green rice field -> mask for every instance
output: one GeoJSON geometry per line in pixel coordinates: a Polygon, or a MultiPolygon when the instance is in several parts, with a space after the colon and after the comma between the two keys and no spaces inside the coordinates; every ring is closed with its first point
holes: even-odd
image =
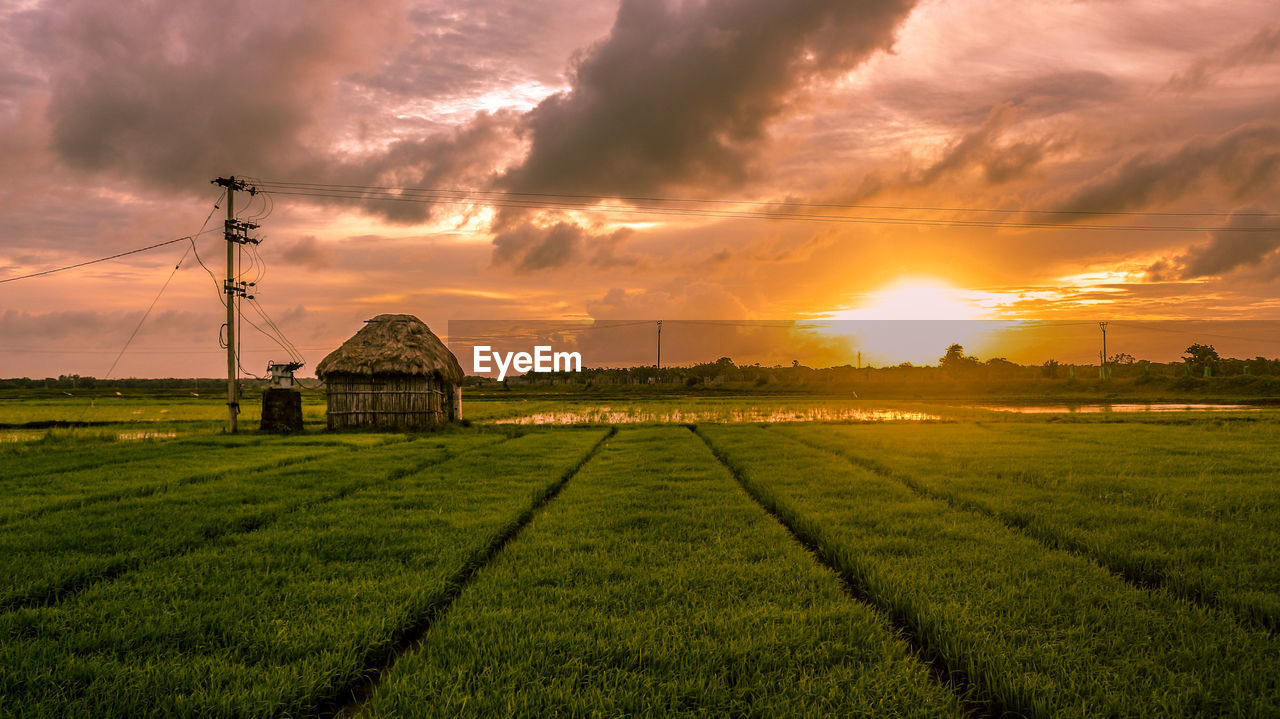
{"type": "Polygon", "coordinates": [[[641,398],[609,403],[538,398],[464,401],[469,424],[417,435],[324,432],[322,406],[309,398],[305,433],[284,437],[220,430],[222,404],[194,397],[174,401],[125,397],[95,399],[89,421],[82,399],[0,400],[0,518],[0,717],[236,716],[257,717],[579,716],[872,717],[1280,717],[1280,413],[1272,409],[1016,412],[959,404],[780,398],[641,398]],[[86,425],[32,429],[23,422],[84,421],[86,425]]]}

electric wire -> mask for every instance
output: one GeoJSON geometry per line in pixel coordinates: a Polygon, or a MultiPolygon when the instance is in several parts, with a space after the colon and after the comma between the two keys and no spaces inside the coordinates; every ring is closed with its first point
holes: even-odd
{"type": "Polygon", "coordinates": [[[273,331],[275,335],[264,332],[289,354],[291,361],[305,362],[305,358],[294,343],[290,341],[278,325],[255,299],[249,299],[249,305],[262,319],[265,325],[273,331]]]}
{"type": "Polygon", "coordinates": [[[176,274],[190,253],[190,247],[187,247],[157,293],[154,297],[113,361],[103,378],[104,379],[110,378],[112,373],[127,350],[137,335],[176,274]]]}
{"type": "Polygon", "coordinates": [[[849,209],[872,209],[984,213],[1123,216],[1171,217],[1280,217],[1280,213],[1260,212],[1181,212],[1094,210],[1061,210],[1002,208],[974,208],[930,206],[824,203],[781,201],[655,197],[616,195],[519,192],[515,191],[444,188],[414,188],[277,181],[254,178],[255,186],[335,189],[396,192],[436,193],[469,196],[490,195],[502,197],[548,197],[598,201],[619,200],[638,202],[803,207],[849,209]]]}
{"type": "Polygon", "coordinates": [[[1158,327],[1125,321],[1111,321],[1116,326],[1153,331],[1183,334],[1191,334],[1198,338],[1202,337],[1209,338],[1226,339],[1273,344],[1280,344],[1280,338],[1270,339],[1259,337],[1247,337],[1236,335],[1228,335],[1202,332],[1198,330],[1181,330],[1158,327]]]}
{"type": "Polygon", "coordinates": [[[850,224],[1065,230],[1155,232],[1194,232],[1217,231],[1248,233],[1280,232],[1280,226],[1250,227],[1226,227],[1174,225],[1112,225],[1042,222],[1019,222],[996,220],[970,220],[906,217],[881,217],[783,212],[737,211],[677,207],[617,206],[576,202],[528,201],[517,199],[471,199],[435,196],[411,196],[352,191],[301,191],[273,189],[269,186],[258,190],[265,193],[290,196],[349,200],[474,206],[478,204],[509,209],[545,209],[599,213],[731,219],[745,219],[850,224]]]}
{"type": "Polygon", "coordinates": [[[144,313],[112,363],[103,379],[109,378],[123,356],[173,279],[194,246],[194,237],[203,234],[214,213],[218,208],[221,197],[214,204],[197,233],[178,240],[190,240],[191,244],[187,247],[144,313]]]}
{"type": "MultiPolygon", "coordinates": [[[[216,201],[196,234],[180,238],[174,241],[190,240],[191,244],[187,247],[148,306],[112,362],[102,379],[109,379],[122,358],[127,351],[173,279],[190,253],[194,246],[194,237],[203,234],[214,213],[218,208],[218,202],[216,201]]],[[[81,421],[93,405],[92,403],[81,412],[81,421]]]]}
{"type": "Polygon", "coordinates": [[[0,284],[39,277],[74,269],[131,255],[190,240],[197,236],[217,231],[215,228],[211,230],[203,230],[195,235],[180,237],[108,256],[82,262],[66,266],[41,271],[24,275],[0,279],[0,284]]]}

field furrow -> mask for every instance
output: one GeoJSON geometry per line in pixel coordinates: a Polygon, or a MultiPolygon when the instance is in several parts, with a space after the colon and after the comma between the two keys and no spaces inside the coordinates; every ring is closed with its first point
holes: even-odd
{"type": "Polygon", "coordinates": [[[1280,471],[1280,436],[1267,425],[1225,425],[1226,429],[1211,430],[1197,425],[1156,426],[1160,433],[1144,432],[1146,425],[1064,425],[1006,423],[993,425],[974,425],[851,427],[827,426],[830,436],[850,439],[850,445],[898,458],[914,468],[931,467],[935,473],[978,479],[990,487],[1025,485],[1114,504],[1181,514],[1191,517],[1236,522],[1264,528],[1280,527],[1280,494],[1273,480],[1280,471]]]}
{"type": "Polygon", "coordinates": [[[7,495],[20,495],[24,486],[14,481],[23,478],[95,469],[105,466],[119,467],[133,462],[171,459],[195,453],[213,454],[226,449],[247,447],[261,444],[261,438],[240,438],[238,442],[219,445],[175,439],[145,441],[133,443],[126,442],[82,444],[72,447],[48,445],[0,454],[0,491],[7,495]]]}
{"type": "Polygon", "coordinates": [[[959,716],[959,701],[947,688],[931,682],[928,668],[914,657],[881,616],[845,594],[837,577],[822,567],[742,492],[701,442],[681,427],[623,430],[478,578],[415,650],[394,664],[364,709],[370,716],[620,716],[685,714],[731,716],[959,716]]]}
{"type": "Polygon", "coordinates": [[[268,471],[226,471],[215,480],[179,486],[154,494],[99,503],[16,522],[0,528],[0,574],[9,578],[0,593],[0,610],[51,602],[96,581],[112,577],[158,558],[180,554],[227,534],[255,529],[289,512],[333,500],[375,482],[398,476],[491,442],[495,435],[456,435],[445,439],[417,441],[355,453],[343,452],[330,458],[268,471]]]}
{"type": "MultiPolygon", "coordinates": [[[[864,434],[847,427],[781,427],[773,430],[810,445],[836,453],[858,465],[900,481],[919,492],[963,508],[985,513],[1054,547],[1087,555],[1138,585],[1163,587],[1188,600],[1226,609],[1244,621],[1273,630],[1280,628],[1280,568],[1271,559],[1280,537],[1280,530],[1242,521],[1211,518],[1168,509],[1110,501],[1108,495],[1129,493],[1140,487],[1163,482],[1162,492],[1176,492],[1179,486],[1212,482],[1182,475],[1171,469],[1162,477],[1139,480],[1119,474],[1053,473],[1053,459],[1042,459],[1053,447],[1044,443],[1002,460],[988,458],[977,465],[935,456],[936,448],[925,458],[896,443],[882,441],[875,447],[858,441],[864,434]],[[1054,479],[1026,482],[1026,471],[1054,479]],[[1002,477],[1020,477],[1009,482],[1002,477]]],[[[1280,499],[1280,490],[1273,482],[1257,482],[1256,492],[1280,499]]],[[[1221,485],[1240,480],[1227,477],[1216,484],[1219,495],[1239,497],[1241,492],[1221,485]]],[[[981,456],[985,447],[969,445],[972,453],[981,456]]]]}
{"type": "Polygon", "coordinates": [[[337,448],[327,448],[310,451],[285,452],[269,447],[245,447],[232,452],[218,453],[203,459],[194,456],[187,461],[151,461],[27,479],[30,485],[16,497],[9,499],[0,511],[0,525],[32,520],[48,513],[86,508],[96,503],[144,497],[179,486],[215,480],[241,473],[267,472],[274,469],[307,462],[340,452],[337,448]]]}
{"type": "MultiPolygon", "coordinates": [[[[18,610],[0,617],[0,694],[28,716],[137,716],[141,706],[154,715],[302,716],[332,705],[390,655],[399,640],[452,591],[452,584],[522,523],[537,504],[571,475],[603,438],[605,431],[535,432],[496,446],[488,446],[394,480],[372,484],[333,502],[295,512],[255,532],[230,535],[190,553],[156,562],[53,606],[18,610]]],[[[363,457],[348,468],[350,473],[375,473],[363,457]]]]}
{"type": "Polygon", "coordinates": [[[953,509],[945,502],[922,497],[900,483],[790,439],[779,432],[752,427],[702,426],[697,429],[750,492],[887,612],[912,628],[928,652],[978,686],[997,703],[993,708],[1039,717],[1136,716],[1266,716],[1280,712],[1280,646],[1272,635],[1248,629],[1222,613],[1188,604],[1164,592],[1137,589],[1091,561],[1049,548],[985,515],[953,509]]]}

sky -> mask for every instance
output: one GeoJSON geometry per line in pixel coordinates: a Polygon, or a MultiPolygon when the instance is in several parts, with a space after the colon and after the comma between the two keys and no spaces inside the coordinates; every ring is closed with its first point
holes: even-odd
{"type": "MultiPolygon", "coordinates": [[[[838,365],[861,351],[872,362],[934,361],[953,340],[985,358],[1097,362],[1098,321],[1111,321],[1111,351],[1169,362],[1196,336],[1167,329],[1191,326],[1232,356],[1280,356],[1280,334],[1261,321],[1280,320],[1280,206],[1280,25],[1273,3],[986,0],[570,0],[134,2],[0,0],[0,281],[199,233],[193,247],[214,276],[225,272],[217,176],[249,177],[266,192],[236,198],[241,217],[259,219],[257,259],[242,266],[257,305],[312,367],[369,318],[389,311],[417,314],[442,336],[453,321],[837,320],[838,334],[756,349],[670,324],[665,336],[687,361],[714,360],[732,345],[735,360],[838,365]],[[995,323],[1057,322],[1033,342],[985,331],[995,323]],[[921,320],[982,321],[972,331],[922,332],[921,320]],[[366,187],[418,189],[371,197],[366,187]]],[[[0,376],[216,376],[222,372],[220,285],[182,242],[65,272],[0,284],[0,376]]],[[[265,317],[247,309],[241,364],[254,375],[286,357],[265,317]]]]}

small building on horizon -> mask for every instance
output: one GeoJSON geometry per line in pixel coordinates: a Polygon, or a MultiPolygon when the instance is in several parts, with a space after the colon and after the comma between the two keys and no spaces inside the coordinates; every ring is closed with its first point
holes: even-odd
{"type": "Polygon", "coordinates": [[[393,430],[422,430],[461,418],[461,389],[464,373],[456,358],[438,337],[416,316],[405,314],[383,314],[366,321],[365,327],[320,362],[315,373],[325,383],[327,398],[327,425],[329,429],[370,428],[393,430]]]}

